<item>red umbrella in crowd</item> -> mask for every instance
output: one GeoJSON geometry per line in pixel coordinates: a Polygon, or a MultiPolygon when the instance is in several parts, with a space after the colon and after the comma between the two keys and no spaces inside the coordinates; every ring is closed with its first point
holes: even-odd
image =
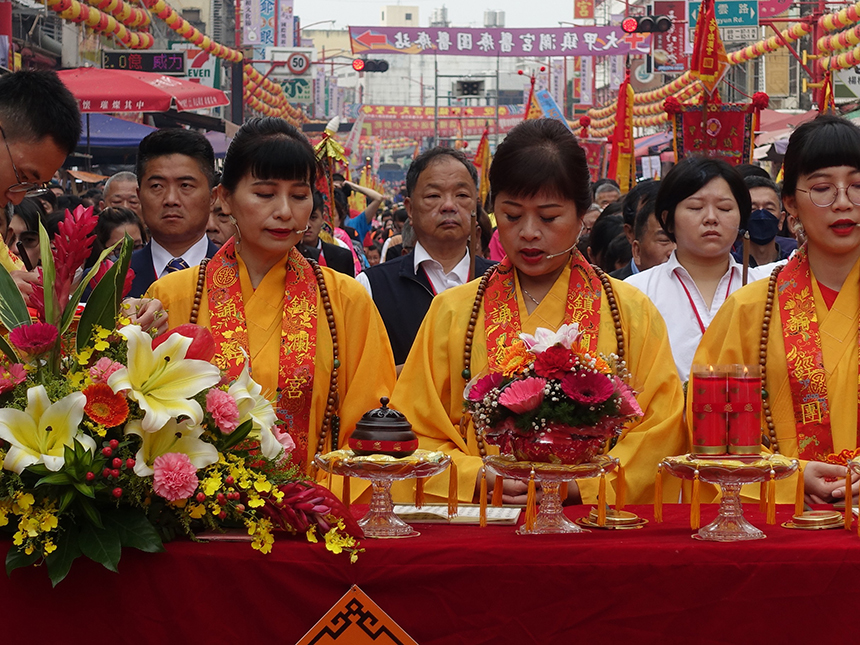
{"type": "Polygon", "coordinates": [[[202,109],[229,105],[229,99],[222,91],[176,77],[156,73],[86,67],[59,71],[58,76],[76,98],[82,113],[151,112],[166,112],[172,108],[178,111],[202,109]]]}

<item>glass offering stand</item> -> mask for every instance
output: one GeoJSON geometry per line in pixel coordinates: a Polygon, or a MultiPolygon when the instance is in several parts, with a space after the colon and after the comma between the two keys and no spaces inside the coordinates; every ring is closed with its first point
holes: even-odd
{"type": "Polygon", "coordinates": [[[693,537],[708,541],[729,542],[760,539],[766,538],[765,533],[754,526],[744,518],[740,495],[742,485],[769,481],[772,472],[775,480],[783,479],[793,474],[798,468],[798,461],[776,454],[753,455],[748,457],[734,455],[706,456],[688,454],[664,459],[661,464],[669,473],[682,479],[693,480],[697,471],[701,481],[721,486],[721,499],[718,516],[713,522],[700,529],[693,537]]]}
{"type": "Polygon", "coordinates": [[[516,460],[513,456],[507,455],[484,456],[484,463],[489,473],[507,478],[527,482],[534,471],[535,482],[543,490],[543,496],[533,529],[529,530],[523,524],[516,532],[521,535],[540,534],[579,533],[591,532],[566,519],[563,511],[559,492],[561,483],[582,479],[597,477],[609,472],[618,466],[620,462],[617,458],[601,455],[589,462],[575,465],[557,464],[516,460]]]}

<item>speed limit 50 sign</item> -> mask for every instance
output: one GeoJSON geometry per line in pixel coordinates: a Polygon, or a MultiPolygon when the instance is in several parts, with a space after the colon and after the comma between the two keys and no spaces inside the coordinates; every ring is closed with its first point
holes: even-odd
{"type": "Polygon", "coordinates": [[[286,63],[287,68],[292,74],[301,75],[308,71],[310,64],[310,59],[307,54],[299,52],[294,52],[288,56],[286,63]]]}
{"type": "Polygon", "coordinates": [[[283,77],[299,76],[304,75],[308,72],[311,66],[314,48],[290,48],[272,47],[268,48],[270,61],[282,63],[273,70],[272,76],[283,77]]]}

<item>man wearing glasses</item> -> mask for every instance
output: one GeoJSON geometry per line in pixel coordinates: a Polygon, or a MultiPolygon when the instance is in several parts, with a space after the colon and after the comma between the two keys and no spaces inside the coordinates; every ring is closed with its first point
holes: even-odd
{"type": "Polygon", "coordinates": [[[0,155],[0,208],[19,204],[27,195],[46,188],[46,184],[76,146],[81,132],[81,122],[76,100],[53,72],[37,71],[21,71],[0,78],[0,135],[4,143],[5,153],[0,155]]]}

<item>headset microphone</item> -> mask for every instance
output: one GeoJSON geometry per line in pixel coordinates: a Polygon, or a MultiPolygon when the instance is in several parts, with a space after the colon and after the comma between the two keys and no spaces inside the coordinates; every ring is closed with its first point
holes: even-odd
{"type": "Polygon", "coordinates": [[[563,251],[558,253],[552,254],[546,256],[545,259],[549,259],[563,255],[564,255],[570,252],[576,247],[576,243],[574,243],[571,247],[563,251]]]}

